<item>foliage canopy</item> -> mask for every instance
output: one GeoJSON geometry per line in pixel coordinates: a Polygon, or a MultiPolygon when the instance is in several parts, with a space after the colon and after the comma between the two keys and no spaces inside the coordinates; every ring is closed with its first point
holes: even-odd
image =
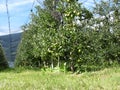
{"type": "Polygon", "coordinates": [[[88,70],[88,71],[92,70],[96,70],[113,65],[115,63],[119,63],[120,61],[120,31],[118,28],[114,28],[117,30],[112,33],[108,30],[105,30],[110,28],[109,24],[104,25],[106,26],[102,26],[91,28],[96,24],[100,25],[100,21],[104,23],[105,19],[103,21],[99,19],[93,18],[93,14],[85,8],[81,6],[81,2],[80,4],[77,0],[60,0],[56,1],[52,0],[45,0],[44,4],[44,8],[39,6],[36,7],[36,12],[32,13],[31,22],[23,27],[24,32],[23,35],[18,51],[16,59],[16,66],[28,66],[46,68],[44,67],[49,67],[53,68],[57,66],[63,68],[64,66],[67,70],[78,71],[83,71],[88,70]]]}

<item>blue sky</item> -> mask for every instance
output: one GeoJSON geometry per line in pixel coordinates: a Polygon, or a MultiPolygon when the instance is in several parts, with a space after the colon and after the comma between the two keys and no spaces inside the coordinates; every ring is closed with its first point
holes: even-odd
{"type": "MultiPolygon", "coordinates": [[[[36,1],[34,0],[8,0],[8,6],[10,15],[11,27],[11,33],[17,33],[22,31],[21,28],[22,24],[23,26],[24,24],[29,22],[30,15],[30,11],[32,7],[34,1],[35,1],[34,6],[37,4],[37,0],[36,1]]],[[[7,17],[6,8],[5,4],[6,0],[0,0],[0,35],[2,35],[9,34],[8,23],[7,17]]],[[[79,1],[84,2],[84,6],[88,8],[93,6],[93,0],[81,0],[79,1]]],[[[44,0],[40,0],[41,2],[44,0]]]]}

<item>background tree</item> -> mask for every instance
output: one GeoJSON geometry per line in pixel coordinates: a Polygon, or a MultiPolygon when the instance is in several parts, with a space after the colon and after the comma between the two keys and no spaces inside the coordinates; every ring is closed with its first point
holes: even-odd
{"type": "Polygon", "coordinates": [[[97,38],[100,40],[101,48],[103,52],[102,51],[103,56],[101,57],[103,57],[105,61],[109,61],[106,63],[110,63],[109,64],[114,62],[115,61],[119,62],[119,53],[118,53],[120,49],[118,45],[120,43],[119,40],[119,35],[118,35],[120,32],[119,27],[120,23],[118,22],[119,20],[119,12],[118,12],[119,10],[118,6],[120,5],[116,4],[116,1],[118,4],[118,1],[116,0],[117,1],[113,0],[109,0],[105,1],[101,0],[102,1],[98,4],[97,2],[95,8],[94,7],[94,12],[95,16],[97,13],[97,16],[100,16],[94,20],[98,22],[96,23],[95,21],[95,25],[98,25],[97,30],[100,33],[101,37],[102,38],[97,38]],[[118,13],[116,13],[117,10],[118,13]]]}
{"type": "Polygon", "coordinates": [[[0,46],[0,70],[2,70],[8,68],[8,63],[5,57],[4,52],[1,45],[0,46]]]}

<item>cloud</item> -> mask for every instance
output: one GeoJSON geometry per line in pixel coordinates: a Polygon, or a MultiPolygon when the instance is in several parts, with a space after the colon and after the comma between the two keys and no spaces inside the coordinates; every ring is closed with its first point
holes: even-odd
{"type": "Polygon", "coordinates": [[[22,0],[18,2],[11,3],[9,6],[10,9],[14,9],[16,7],[22,6],[28,4],[35,2],[33,1],[35,0],[22,0]]]}
{"type": "MultiPolygon", "coordinates": [[[[0,31],[0,36],[9,35],[9,32],[4,32],[0,31]]],[[[13,34],[17,33],[21,33],[22,31],[15,30],[12,32],[12,34],[15,33],[13,34]]]]}
{"type": "Polygon", "coordinates": [[[9,27],[1,26],[0,29],[0,36],[3,35],[5,35],[9,33],[8,28],[9,27]]]}
{"type": "MultiPolygon", "coordinates": [[[[15,9],[20,8],[20,6],[26,5],[34,2],[34,0],[19,0],[21,1],[13,0],[9,0],[8,5],[8,7],[10,11],[15,9]]],[[[6,3],[5,2],[1,2],[0,7],[0,13],[6,12],[6,3]]]]}
{"type": "Polygon", "coordinates": [[[6,6],[4,4],[0,4],[0,13],[6,12],[6,6]]]}
{"type": "Polygon", "coordinates": [[[0,36],[7,35],[7,33],[1,32],[0,31],[0,36]]]}
{"type": "Polygon", "coordinates": [[[87,0],[87,1],[83,3],[87,8],[88,6],[91,7],[94,5],[94,0],[87,0]]]}
{"type": "MultiPolygon", "coordinates": [[[[9,28],[6,26],[0,26],[0,36],[4,35],[8,35],[9,33],[9,28]]],[[[19,33],[23,31],[19,29],[21,28],[16,27],[12,28],[14,27],[11,27],[11,34],[15,33],[19,33]]]]}

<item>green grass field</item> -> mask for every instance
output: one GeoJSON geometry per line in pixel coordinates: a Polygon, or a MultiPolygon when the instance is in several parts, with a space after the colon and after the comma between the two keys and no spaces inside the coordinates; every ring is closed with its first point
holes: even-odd
{"type": "Polygon", "coordinates": [[[8,70],[0,72],[0,90],[120,90],[120,67],[116,67],[118,68],[113,68],[105,69],[100,71],[92,72],[87,72],[80,74],[74,74],[66,73],[66,74],[62,72],[52,71],[54,72],[46,71],[46,72],[38,70],[18,70],[20,69],[12,70],[8,70]]]}

